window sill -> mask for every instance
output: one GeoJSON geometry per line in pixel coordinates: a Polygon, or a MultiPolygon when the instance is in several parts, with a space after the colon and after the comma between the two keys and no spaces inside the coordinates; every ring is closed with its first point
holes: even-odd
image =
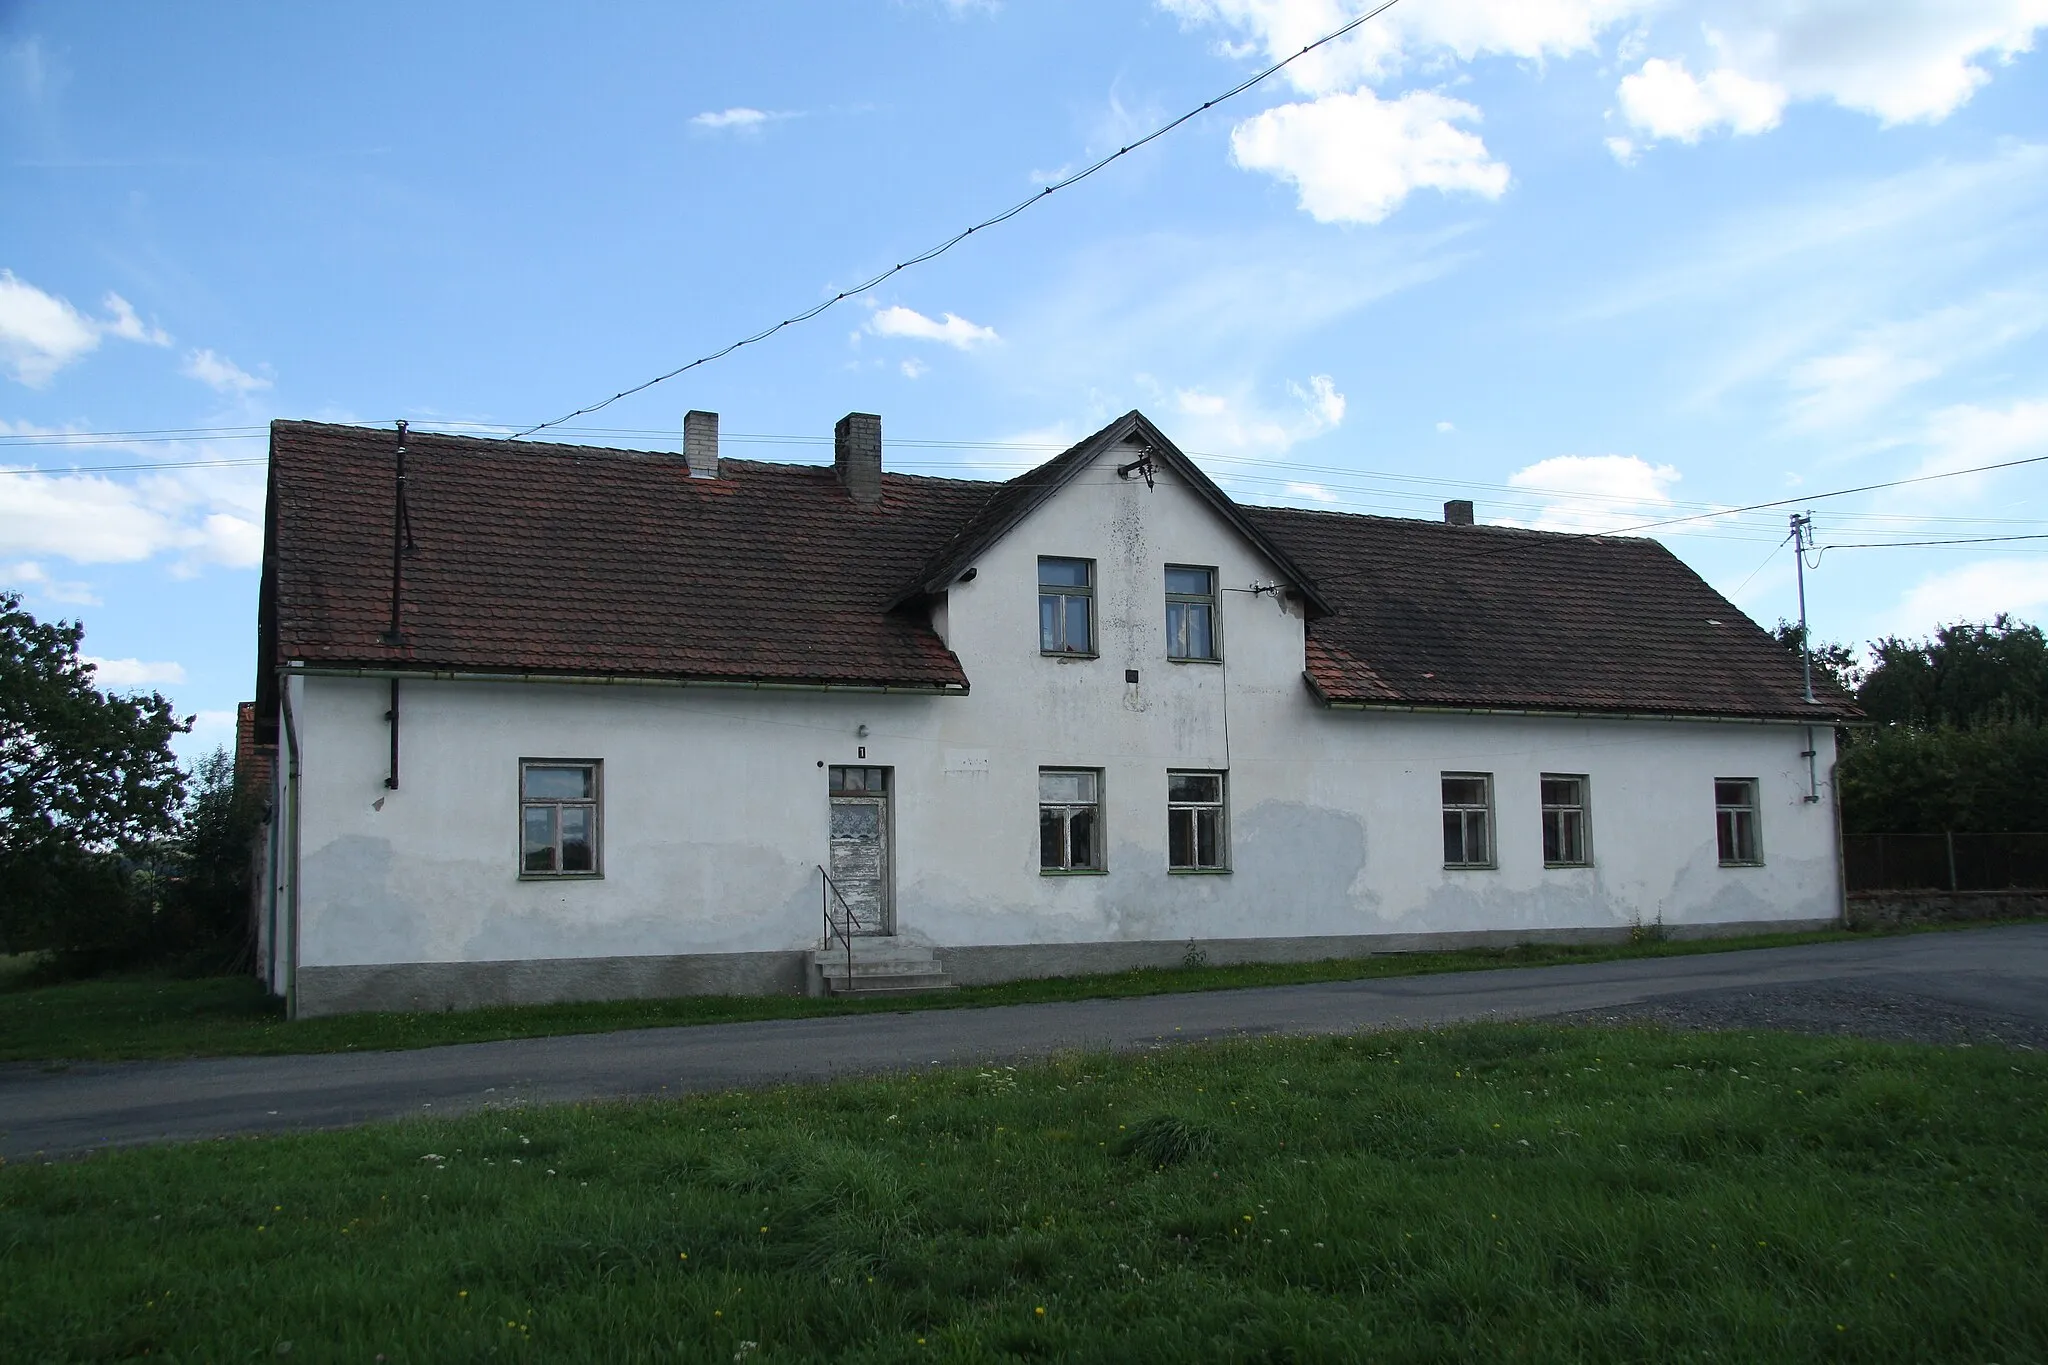
{"type": "Polygon", "coordinates": [[[1443,865],[1445,871],[1499,871],[1499,864],[1490,862],[1483,864],[1458,864],[1448,863],[1443,865]]]}
{"type": "Polygon", "coordinates": [[[1545,862],[1543,866],[1548,870],[1584,870],[1591,869],[1594,865],[1590,860],[1577,862],[1545,862]]]}
{"type": "Polygon", "coordinates": [[[1233,869],[1226,867],[1216,867],[1212,868],[1198,867],[1169,867],[1168,872],[1170,876],[1215,876],[1230,875],[1233,869]]]}
{"type": "Polygon", "coordinates": [[[1718,867],[1731,869],[1748,868],[1755,868],[1764,866],[1763,859],[1741,860],[1735,861],[1723,860],[1718,863],[1718,867]]]}
{"type": "Polygon", "coordinates": [[[605,875],[601,872],[551,873],[536,873],[520,872],[516,880],[523,882],[582,882],[603,880],[605,875]]]}
{"type": "Polygon", "coordinates": [[[1071,868],[1040,868],[1041,877],[1084,877],[1107,876],[1107,869],[1071,868]]]}
{"type": "Polygon", "coordinates": [[[1070,660],[1081,661],[1099,659],[1100,655],[1094,652],[1058,651],[1041,650],[1041,657],[1065,661],[1070,660]]]}
{"type": "Polygon", "coordinates": [[[1191,657],[1168,656],[1168,662],[1174,664],[1196,664],[1219,665],[1223,662],[1220,656],[1214,657],[1191,657]]]}

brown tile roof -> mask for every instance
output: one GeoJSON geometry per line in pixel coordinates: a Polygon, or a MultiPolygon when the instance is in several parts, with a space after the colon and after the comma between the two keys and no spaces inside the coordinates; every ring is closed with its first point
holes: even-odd
{"type": "Polygon", "coordinates": [[[832,469],[726,460],[717,479],[691,479],[680,456],[414,433],[408,437],[407,496],[416,551],[403,559],[403,644],[388,643],[396,436],[389,430],[278,421],[271,430],[272,490],[265,568],[266,668],[291,660],[317,665],[944,688],[965,686],[966,674],[921,613],[884,611],[903,583],[990,494],[988,483],[884,475],[880,505],[864,507],[845,495],[832,469]]]}
{"type": "Polygon", "coordinates": [[[1583,536],[1341,513],[1254,507],[1246,513],[1293,553],[1339,610],[1308,624],[1307,671],[1311,686],[1328,701],[1365,704],[1756,717],[1854,717],[1851,699],[1815,684],[1820,706],[1806,704],[1797,659],[1660,544],[1643,538],[1583,536]]]}
{"type": "MultiPolygon", "coordinates": [[[[964,688],[967,676],[931,628],[918,598],[945,585],[1057,487],[1083,454],[1135,432],[1184,463],[1150,423],[1132,413],[1046,465],[1005,484],[885,474],[879,507],[849,499],[831,468],[723,460],[718,480],[690,479],[679,455],[411,433],[407,493],[416,550],[403,560],[403,643],[388,643],[395,432],[299,422],[274,423],[260,633],[257,739],[275,740],[275,668],[282,664],[925,688],[964,688]]],[[[1227,515],[1299,582],[1309,600],[1308,681],[1325,700],[1348,703],[1769,717],[1854,714],[1839,694],[1817,709],[1802,702],[1797,666],[1769,637],[1654,541],[1556,535],[1358,515],[1237,506],[1217,492],[1227,515]]]]}

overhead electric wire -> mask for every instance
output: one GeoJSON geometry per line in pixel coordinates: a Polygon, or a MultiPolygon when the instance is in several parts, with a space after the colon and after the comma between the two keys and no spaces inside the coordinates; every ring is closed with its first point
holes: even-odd
{"type": "Polygon", "coordinates": [[[976,232],[999,225],[1055,193],[1091,177],[1109,165],[1209,110],[1260,84],[1301,57],[1351,33],[1396,4],[1399,0],[1385,0],[1361,15],[1149,133],[1073,173],[1046,186],[1028,198],[957,233],[940,244],[915,255],[809,308],[697,359],[558,418],[518,432],[512,439],[524,438],[604,408],[618,400],[640,392],[819,315],[848,298],[867,292],[895,275],[944,254],[976,232]]]}
{"type": "Polygon", "coordinates": [[[2003,542],[2048,540],[2048,534],[2011,534],[2003,535],[1908,541],[1834,543],[1820,547],[1821,556],[1832,549],[1905,548],[1936,546],[1946,546],[2003,542]]]}

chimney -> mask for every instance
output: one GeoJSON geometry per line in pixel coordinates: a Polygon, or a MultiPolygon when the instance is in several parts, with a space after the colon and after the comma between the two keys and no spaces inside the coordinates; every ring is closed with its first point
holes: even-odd
{"type": "Polygon", "coordinates": [[[1444,520],[1446,524],[1458,526],[1469,526],[1474,524],[1474,503],[1469,500],[1451,500],[1444,503],[1444,520]]]}
{"type": "Polygon", "coordinates": [[[866,413],[849,413],[835,425],[834,467],[838,477],[850,497],[856,502],[870,506],[878,504],[881,496],[881,419],[879,415],[866,413]]]}
{"type": "Polygon", "coordinates": [[[684,422],[684,456],[691,478],[717,478],[719,471],[718,413],[693,410],[686,414],[684,422]]]}

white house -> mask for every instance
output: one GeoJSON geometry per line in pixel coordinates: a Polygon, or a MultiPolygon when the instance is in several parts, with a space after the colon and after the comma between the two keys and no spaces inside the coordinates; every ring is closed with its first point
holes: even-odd
{"type": "Polygon", "coordinates": [[[254,743],[278,746],[262,905],[263,972],[296,1014],[712,992],[798,992],[842,985],[849,936],[861,985],[964,983],[1179,963],[1192,945],[1211,962],[1312,958],[1425,947],[1625,936],[1639,925],[1696,935],[1827,924],[1841,909],[1832,725],[1855,711],[1839,693],[1805,697],[1796,660],[1656,542],[1479,527],[1461,502],[1437,522],[1238,505],[1135,411],[1007,484],[884,473],[879,417],[854,413],[839,423],[831,468],[718,459],[716,415],[690,414],[683,456],[283,422],[273,425],[254,743]]]}

